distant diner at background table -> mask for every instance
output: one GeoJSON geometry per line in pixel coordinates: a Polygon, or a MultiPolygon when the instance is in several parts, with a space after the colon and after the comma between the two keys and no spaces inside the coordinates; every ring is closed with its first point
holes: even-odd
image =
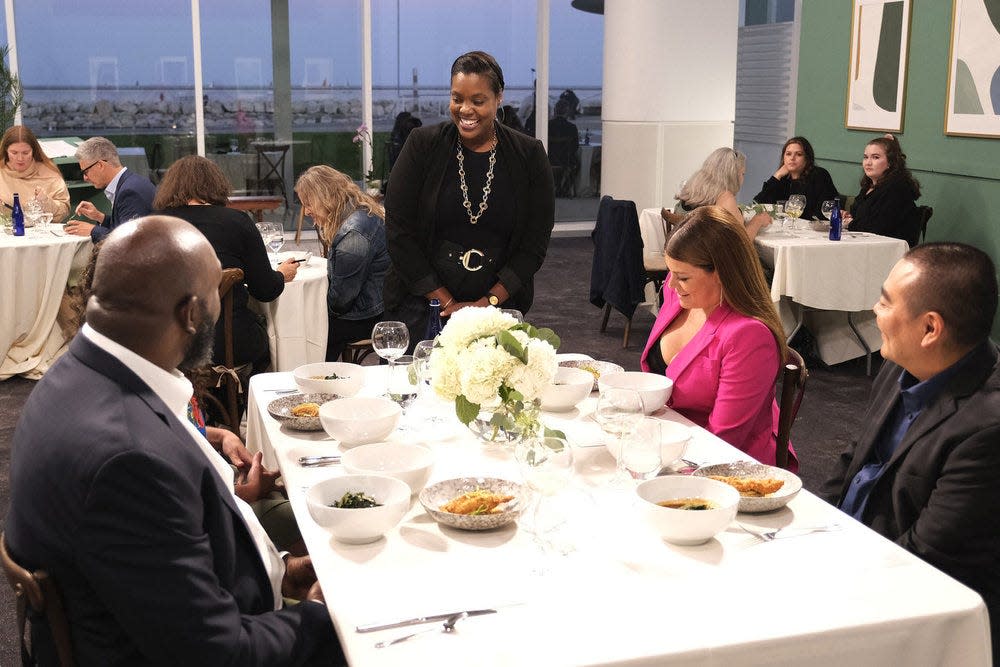
{"type": "Polygon", "coordinates": [[[18,193],[22,208],[32,199],[38,201],[44,211],[53,214],[54,223],[60,223],[68,216],[70,198],[68,189],[62,175],[51,159],[46,156],[33,132],[25,126],[15,125],[5,131],[0,142],[0,200],[5,208],[4,216],[8,218],[13,201],[13,194],[18,193]]]}

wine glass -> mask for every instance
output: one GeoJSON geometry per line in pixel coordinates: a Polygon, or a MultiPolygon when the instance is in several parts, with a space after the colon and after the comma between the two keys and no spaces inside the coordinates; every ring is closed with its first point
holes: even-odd
{"type": "MultiPolygon", "coordinates": [[[[432,376],[430,365],[430,360],[433,350],[434,344],[434,340],[424,340],[417,343],[413,351],[414,365],[418,382],[418,400],[427,399],[432,376]]],[[[433,414],[425,416],[425,421],[436,423],[441,423],[445,420],[439,416],[433,414]]]]}
{"type": "Polygon", "coordinates": [[[564,438],[553,436],[536,436],[522,439],[516,444],[514,454],[524,481],[534,492],[535,498],[534,507],[525,514],[531,526],[525,526],[535,537],[544,550],[565,555],[574,549],[568,540],[558,534],[569,518],[559,503],[551,500],[571,483],[573,473],[574,459],[572,448],[564,438]]]}
{"type": "Polygon", "coordinates": [[[793,218],[798,219],[802,214],[806,205],[806,199],[804,195],[798,194],[794,194],[789,196],[785,206],[785,212],[793,218]]]}
{"type": "Polygon", "coordinates": [[[271,223],[271,229],[269,234],[265,240],[269,250],[273,253],[275,265],[278,263],[278,253],[285,243],[283,226],[278,223],[271,223]]]}
{"type": "MultiPolygon", "coordinates": [[[[418,395],[418,377],[413,355],[402,355],[395,358],[388,368],[387,392],[390,399],[400,405],[402,412],[401,422],[405,422],[407,415],[407,409],[416,399],[418,395]]],[[[400,426],[400,430],[407,430],[408,426],[404,423],[400,426]]]]}
{"type": "Polygon", "coordinates": [[[633,390],[613,387],[607,387],[602,390],[598,398],[594,417],[605,433],[617,438],[616,446],[612,450],[618,462],[615,483],[628,480],[628,474],[623,465],[622,449],[626,438],[631,437],[643,415],[643,406],[641,398],[637,391],[633,390]]]}
{"type": "Polygon", "coordinates": [[[53,213],[43,211],[39,217],[39,221],[41,224],[41,231],[50,231],[50,224],[53,218],[53,213]]]}
{"type": "Polygon", "coordinates": [[[623,441],[620,457],[623,468],[635,479],[645,480],[656,476],[659,472],[663,465],[661,450],[661,420],[652,418],[642,418],[631,437],[623,441]]]}
{"type": "Polygon", "coordinates": [[[27,227],[35,227],[37,226],[42,214],[42,205],[35,199],[30,199],[25,202],[23,208],[23,212],[25,220],[28,224],[24,225],[27,227]]]}
{"type": "Polygon", "coordinates": [[[773,217],[778,221],[778,228],[784,229],[786,225],[787,217],[785,209],[787,202],[786,200],[780,200],[775,202],[772,213],[773,217]]]}
{"type": "MultiPolygon", "coordinates": [[[[409,335],[405,323],[398,321],[385,321],[375,324],[371,336],[373,348],[378,356],[386,360],[390,367],[390,373],[395,360],[403,355],[409,345],[409,335]]],[[[387,378],[386,393],[389,393],[388,376],[387,378]]]]}
{"type": "Polygon", "coordinates": [[[837,204],[836,200],[827,200],[822,202],[821,209],[821,214],[825,219],[830,220],[833,208],[837,204]]]}

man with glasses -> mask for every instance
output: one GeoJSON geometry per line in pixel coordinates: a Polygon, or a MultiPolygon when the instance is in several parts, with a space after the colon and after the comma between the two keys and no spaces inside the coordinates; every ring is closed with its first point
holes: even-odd
{"type": "Polygon", "coordinates": [[[83,179],[99,189],[103,189],[112,206],[111,214],[105,215],[91,201],[83,201],[76,207],[75,214],[96,221],[96,225],[83,220],[70,220],[66,225],[66,231],[71,234],[83,236],[89,235],[94,243],[101,241],[112,229],[129,220],[147,215],[152,211],[152,203],[157,190],[149,179],[122,166],[115,145],[104,137],[92,137],[78,146],[75,156],[79,163],[83,179]]]}

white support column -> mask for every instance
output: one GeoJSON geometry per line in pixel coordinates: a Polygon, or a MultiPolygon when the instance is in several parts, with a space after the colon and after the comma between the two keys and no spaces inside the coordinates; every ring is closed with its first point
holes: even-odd
{"type": "MultiPolygon", "coordinates": [[[[10,73],[14,76],[18,76],[18,62],[16,40],[16,36],[13,0],[5,0],[5,12],[6,26],[7,44],[9,48],[8,56],[10,73]]],[[[23,124],[21,107],[19,106],[15,113],[14,124],[19,125],[23,124]]]]}
{"type": "Polygon", "coordinates": [[[602,194],[635,201],[638,209],[672,205],[679,183],[688,177],[711,151],[720,146],[732,146],[735,111],[736,56],[739,3],[728,0],[605,0],[604,59],[602,123],[602,194]]]}
{"type": "Polygon", "coordinates": [[[193,52],[195,118],[197,149],[198,155],[204,157],[206,153],[205,144],[204,102],[203,89],[202,60],[200,22],[200,0],[191,0],[192,28],[193,52]]]}
{"type": "Polygon", "coordinates": [[[549,82],[549,52],[550,30],[550,0],[537,0],[536,53],[535,112],[535,137],[541,141],[547,150],[548,146],[548,104],[549,82]]]}
{"type": "Polygon", "coordinates": [[[369,173],[373,171],[373,155],[374,139],[373,116],[372,67],[372,15],[371,0],[363,0],[361,20],[362,42],[361,85],[363,124],[370,130],[372,140],[371,144],[362,142],[362,179],[369,173]]]}

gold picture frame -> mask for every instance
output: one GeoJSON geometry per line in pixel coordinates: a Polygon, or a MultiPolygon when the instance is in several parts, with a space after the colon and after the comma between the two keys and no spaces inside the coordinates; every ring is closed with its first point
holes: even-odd
{"type": "Polygon", "coordinates": [[[996,10],[996,3],[989,3],[982,0],[953,0],[952,23],[944,129],[945,135],[1000,138],[1000,14],[996,10]]]}
{"type": "Polygon", "coordinates": [[[901,132],[903,128],[911,10],[911,0],[853,0],[849,73],[845,110],[845,127],[849,129],[889,132],[901,132]]]}

